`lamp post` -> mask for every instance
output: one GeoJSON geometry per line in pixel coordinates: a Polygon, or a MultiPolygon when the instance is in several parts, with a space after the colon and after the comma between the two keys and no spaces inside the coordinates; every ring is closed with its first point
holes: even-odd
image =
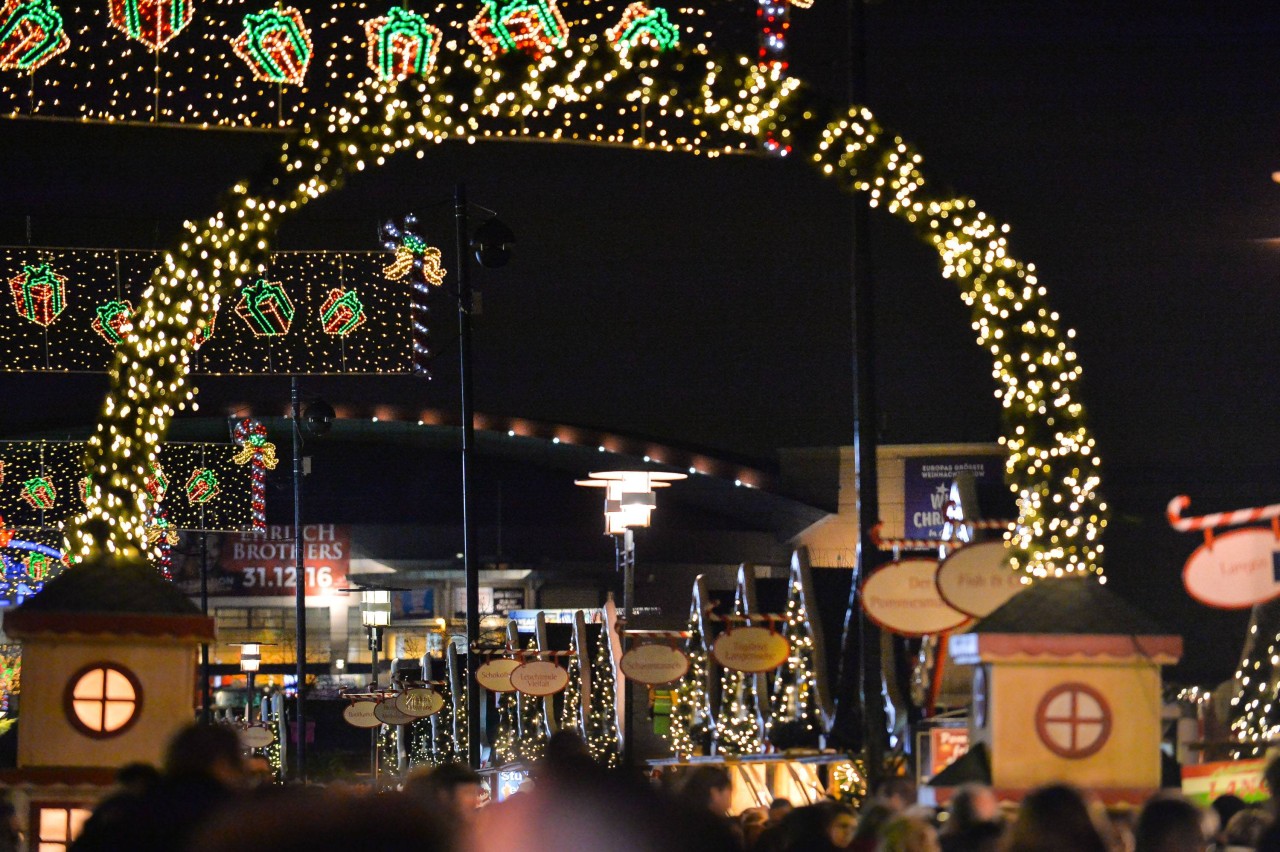
{"type": "Polygon", "coordinates": [[[240,667],[247,677],[245,723],[252,724],[252,713],[254,689],[254,681],[256,673],[259,669],[261,660],[260,645],[255,643],[246,643],[241,646],[240,667]]]}
{"type": "MultiPolygon", "coordinates": [[[[635,551],[632,529],[650,527],[651,516],[656,507],[655,489],[669,486],[671,482],[686,479],[687,474],[670,472],[634,471],[589,472],[587,479],[574,481],[578,486],[605,488],[605,534],[613,537],[615,544],[615,568],[623,574],[623,611],[620,634],[625,652],[627,630],[632,628],[634,599],[635,551]]],[[[633,719],[630,683],[624,680],[623,693],[623,758],[626,765],[635,765],[635,729],[632,724],[633,719]]]]}
{"type": "MultiPolygon", "coordinates": [[[[379,651],[382,637],[381,631],[390,624],[391,616],[390,589],[366,589],[361,591],[361,601],[360,605],[362,625],[368,630],[371,659],[370,692],[376,695],[378,691],[379,663],[379,651]]],[[[376,793],[378,776],[378,727],[371,730],[371,773],[373,788],[376,793]]]]}
{"type": "Polygon", "coordinates": [[[246,726],[252,724],[252,714],[255,677],[260,668],[261,662],[261,648],[270,643],[260,643],[247,642],[243,643],[236,643],[240,648],[240,669],[246,676],[247,681],[246,694],[247,699],[245,717],[246,726]]]}
{"type": "Polygon", "coordinates": [[[468,763],[474,770],[480,767],[480,696],[473,680],[480,663],[477,645],[479,641],[479,569],[476,557],[470,476],[474,458],[474,407],[471,366],[472,338],[471,319],[475,301],[470,278],[470,258],[472,251],[482,267],[493,268],[504,266],[510,258],[515,235],[493,215],[471,233],[465,184],[455,186],[455,231],[457,258],[457,299],[459,330],[460,394],[462,437],[461,456],[461,481],[466,633],[468,763]]]}

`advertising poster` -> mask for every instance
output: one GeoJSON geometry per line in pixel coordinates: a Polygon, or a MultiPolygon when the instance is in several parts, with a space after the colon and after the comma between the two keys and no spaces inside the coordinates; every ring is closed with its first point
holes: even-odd
{"type": "Polygon", "coordinates": [[[952,456],[910,457],[904,458],[904,539],[940,539],[946,519],[945,514],[951,482],[961,473],[972,473],[978,484],[998,484],[1004,481],[1004,458],[996,455],[975,455],[971,456],[952,456]]]}
{"type": "MultiPolygon", "coordinates": [[[[297,570],[293,526],[271,524],[263,534],[241,533],[207,536],[208,591],[210,596],[292,596],[296,594],[297,570]]],[[[308,596],[332,594],[347,586],[351,544],[349,527],[340,524],[303,525],[303,578],[308,596]]],[[[201,547],[199,534],[187,534],[175,551],[173,559],[174,582],[187,594],[194,596],[200,594],[201,547]]]]}

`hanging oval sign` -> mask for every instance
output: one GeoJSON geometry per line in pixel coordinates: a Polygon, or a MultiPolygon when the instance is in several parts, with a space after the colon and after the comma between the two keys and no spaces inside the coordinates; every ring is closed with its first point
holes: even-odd
{"type": "Polygon", "coordinates": [[[521,693],[537,696],[545,696],[555,694],[565,689],[569,682],[568,672],[552,661],[544,660],[533,660],[517,666],[510,674],[510,683],[521,693]]]}
{"type": "Polygon", "coordinates": [[[1270,529],[1252,528],[1223,533],[1197,548],[1185,564],[1183,574],[1183,583],[1189,595],[1202,604],[1221,609],[1241,609],[1268,602],[1280,596],[1280,583],[1277,579],[1277,568],[1280,564],[1280,542],[1270,529]]]}
{"type": "Polygon", "coordinates": [[[749,673],[759,673],[773,670],[785,662],[790,652],[790,644],[784,636],[765,627],[749,626],[727,630],[716,639],[713,648],[713,655],[718,663],[728,669],[749,673]]]}
{"type": "Polygon", "coordinates": [[[360,700],[349,705],[343,712],[343,719],[357,728],[371,728],[379,726],[382,722],[375,714],[376,702],[368,700],[360,700]]]}
{"type": "Polygon", "coordinates": [[[512,672],[521,665],[516,659],[496,658],[490,660],[478,667],[476,674],[476,681],[485,689],[495,692],[512,692],[516,689],[511,680],[512,672]]]}
{"type": "Polygon", "coordinates": [[[272,744],[275,739],[273,732],[266,725],[252,725],[239,731],[239,738],[243,746],[247,748],[264,748],[272,744]]]}
{"type": "Polygon", "coordinates": [[[670,683],[683,677],[689,669],[689,659],[685,653],[668,645],[658,644],[650,644],[634,647],[625,653],[620,660],[620,668],[627,679],[646,684],[655,685],[670,683]]]}
{"type": "Polygon", "coordinates": [[[902,636],[917,637],[939,633],[957,628],[969,620],[969,616],[948,604],[939,593],[936,578],[939,563],[932,559],[912,559],[886,565],[870,575],[863,586],[862,606],[869,618],[882,629],[902,636]]]}
{"type": "Polygon", "coordinates": [[[990,614],[1027,586],[1023,584],[1021,574],[1010,567],[1007,550],[1002,540],[962,546],[947,556],[937,568],[936,585],[941,598],[954,609],[973,617],[982,618],[990,614]]]}
{"type": "Polygon", "coordinates": [[[444,699],[441,694],[430,688],[413,688],[397,695],[394,701],[398,710],[414,718],[425,718],[438,712],[444,707],[444,699]]]}
{"type": "Polygon", "coordinates": [[[377,703],[374,709],[374,715],[379,721],[391,725],[403,725],[416,721],[417,717],[401,711],[394,700],[385,700],[377,703]]]}

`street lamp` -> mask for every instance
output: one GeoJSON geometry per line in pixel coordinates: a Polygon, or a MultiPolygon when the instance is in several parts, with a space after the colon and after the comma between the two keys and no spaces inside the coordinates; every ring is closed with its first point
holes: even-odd
{"type": "MultiPolygon", "coordinates": [[[[371,653],[370,693],[378,700],[379,654],[382,629],[390,625],[391,619],[391,591],[387,589],[361,589],[360,609],[362,625],[368,630],[369,646],[371,653]]],[[[371,729],[371,774],[373,789],[377,792],[378,776],[378,727],[371,729]]]]}
{"type": "MultiPolygon", "coordinates": [[[[587,479],[575,481],[575,485],[605,489],[605,534],[613,537],[615,542],[615,568],[623,573],[623,609],[621,634],[625,650],[626,631],[632,628],[634,601],[635,552],[632,529],[650,527],[652,513],[656,508],[655,489],[669,487],[671,482],[686,479],[687,474],[657,471],[629,471],[590,472],[587,479]]],[[[634,763],[634,729],[631,723],[630,681],[624,686],[623,739],[624,761],[628,766],[634,763]]]]}
{"type": "Polygon", "coordinates": [[[264,643],[236,643],[240,648],[240,669],[247,676],[245,724],[252,724],[252,716],[255,674],[259,671],[261,663],[261,649],[264,643]]]}
{"type": "Polygon", "coordinates": [[[457,261],[457,295],[459,330],[460,398],[462,426],[461,471],[463,546],[467,649],[467,683],[466,695],[468,742],[468,763],[474,769],[480,768],[480,696],[478,687],[472,681],[480,664],[478,648],[480,634],[479,611],[479,569],[476,557],[474,518],[470,477],[474,456],[474,405],[471,367],[472,337],[471,318],[475,303],[470,276],[470,253],[484,268],[498,268],[510,261],[515,235],[490,212],[490,218],[471,233],[465,184],[455,186],[454,202],[457,261]]]}

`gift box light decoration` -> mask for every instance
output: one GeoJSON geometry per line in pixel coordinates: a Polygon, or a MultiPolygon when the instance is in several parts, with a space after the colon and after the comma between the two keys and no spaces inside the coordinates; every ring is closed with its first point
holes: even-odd
{"type": "Polygon", "coordinates": [[[54,508],[57,501],[57,492],[52,481],[46,477],[33,477],[22,484],[22,498],[32,507],[40,511],[47,511],[54,508]]]}
{"type": "Polygon", "coordinates": [[[554,0],[484,0],[480,13],[468,23],[468,29],[476,43],[480,45],[490,59],[514,52],[524,52],[536,60],[567,44],[569,27],[554,0]]]}
{"type": "Polygon", "coordinates": [[[96,315],[91,324],[93,329],[112,347],[119,345],[132,330],[132,305],[126,300],[112,300],[94,310],[96,315]]]}
{"type": "Polygon", "coordinates": [[[25,319],[47,328],[66,309],[66,277],[55,273],[47,263],[32,265],[24,264],[22,272],[10,279],[10,287],[18,314],[25,319]]]}
{"type": "Polygon", "coordinates": [[[153,51],[159,51],[172,39],[180,33],[191,23],[194,13],[194,0],[109,0],[108,6],[112,25],[129,37],[140,42],[153,51]]]}
{"type": "MultiPolygon", "coordinates": [[[[228,295],[226,317],[213,310],[200,316],[184,335],[190,337],[199,356],[193,359],[196,371],[207,374],[322,374],[411,372],[414,368],[412,341],[413,289],[381,275],[388,255],[378,250],[354,251],[286,251],[267,254],[270,281],[276,282],[301,314],[295,317],[287,335],[264,335],[254,316],[245,323],[232,311],[241,294],[228,295]],[[320,317],[320,308],[333,290],[356,291],[365,320],[336,348],[320,317]]],[[[0,246],[0,268],[8,279],[16,270],[45,266],[65,280],[61,292],[67,309],[49,328],[30,321],[7,321],[5,341],[0,348],[0,372],[107,372],[122,341],[139,322],[137,307],[148,276],[165,259],[162,252],[124,249],[75,249],[29,246],[0,246]]],[[[55,293],[46,294],[38,286],[31,288],[32,310],[53,310],[55,293]]]]}
{"type": "Polygon", "coordinates": [[[627,6],[619,23],[607,31],[607,38],[614,48],[625,57],[634,46],[646,45],[659,52],[675,49],[679,42],[679,28],[669,22],[667,9],[660,7],[650,9],[644,2],[634,2],[627,6]]]}
{"type": "MultiPolygon", "coordinates": [[[[148,513],[138,545],[150,544],[157,563],[162,562],[159,545],[171,546],[177,530],[243,531],[251,528],[251,479],[248,469],[236,466],[233,460],[234,448],[228,443],[171,443],[163,445],[154,468],[148,465],[148,476],[140,487],[139,497],[148,513]],[[205,470],[205,479],[220,483],[217,503],[194,504],[167,496],[170,486],[198,477],[205,470]],[[156,530],[164,533],[163,542],[156,530]]],[[[0,457],[11,474],[9,484],[0,483],[0,525],[26,534],[35,531],[51,536],[49,542],[61,542],[62,526],[101,497],[96,477],[84,474],[85,442],[36,440],[32,441],[0,441],[0,457]]],[[[0,548],[4,548],[4,535],[0,533],[0,548]]]]}
{"type": "Polygon", "coordinates": [[[321,306],[320,317],[325,333],[332,335],[345,337],[364,323],[366,319],[364,308],[355,290],[346,290],[342,288],[332,289],[321,306]]]}
{"type": "Polygon", "coordinates": [[[938,253],[943,277],[953,281],[969,310],[976,341],[991,358],[1005,427],[1006,477],[1018,503],[1018,520],[1008,539],[1014,567],[1038,578],[1100,572],[1107,507],[1101,496],[1096,446],[1077,395],[1081,372],[1071,332],[1049,306],[1034,267],[1012,257],[1007,227],[977,209],[975,201],[936,190],[920,171],[922,157],[900,137],[880,126],[866,107],[829,107],[778,68],[697,45],[637,58],[633,72],[622,73],[617,52],[601,36],[570,45],[551,5],[490,0],[471,30],[490,56],[528,48],[539,57],[535,63],[476,62],[471,55],[437,69],[432,83],[367,84],[282,145],[276,174],[256,196],[246,182],[235,185],[219,213],[201,223],[189,223],[183,240],[171,249],[138,305],[139,330],[119,347],[112,387],[87,455],[91,470],[102,478],[100,498],[70,535],[74,555],[135,548],[142,516],[130,508],[147,469],[141,466],[161,440],[177,406],[189,399],[190,333],[196,317],[208,315],[211,301],[263,273],[257,263],[283,218],[336,187],[344,175],[383,163],[394,153],[430,141],[521,136],[634,144],[654,150],[722,152],[750,149],[771,138],[780,147],[804,145],[802,156],[847,190],[867,193],[870,204],[904,220],[938,253]],[[649,121],[635,122],[640,108],[651,110],[649,121]]]}
{"type": "Polygon", "coordinates": [[[372,19],[365,24],[368,53],[368,65],[380,80],[387,81],[426,76],[433,70],[443,36],[440,29],[427,23],[422,15],[394,6],[385,16],[372,19]]]}
{"type": "Polygon", "coordinates": [[[49,0],[8,0],[0,8],[0,69],[33,72],[69,47],[70,41],[64,30],[62,17],[49,0]]]}
{"type": "Polygon", "coordinates": [[[250,67],[255,80],[278,84],[302,85],[314,51],[310,34],[299,11],[291,6],[281,9],[270,9],[246,15],[244,19],[244,31],[232,41],[233,51],[250,67]]]}
{"type": "Polygon", "coordinates": [[[265,279],[258,279],[255,283],[242,288],[240,299],[234,311],[254,330],[256,336],[282,336],[288,334],[295,312],[294,305],[279,282],[272,282],[265,279]]]}
{"type": "Polygon", "coordinates": [[[185,489],[186,495],[189,503],[194,505],[208,503],[216,498],[220,491],[218,478],[214,472],[207,468],[197,468],[186,482],[185,489]]]}

